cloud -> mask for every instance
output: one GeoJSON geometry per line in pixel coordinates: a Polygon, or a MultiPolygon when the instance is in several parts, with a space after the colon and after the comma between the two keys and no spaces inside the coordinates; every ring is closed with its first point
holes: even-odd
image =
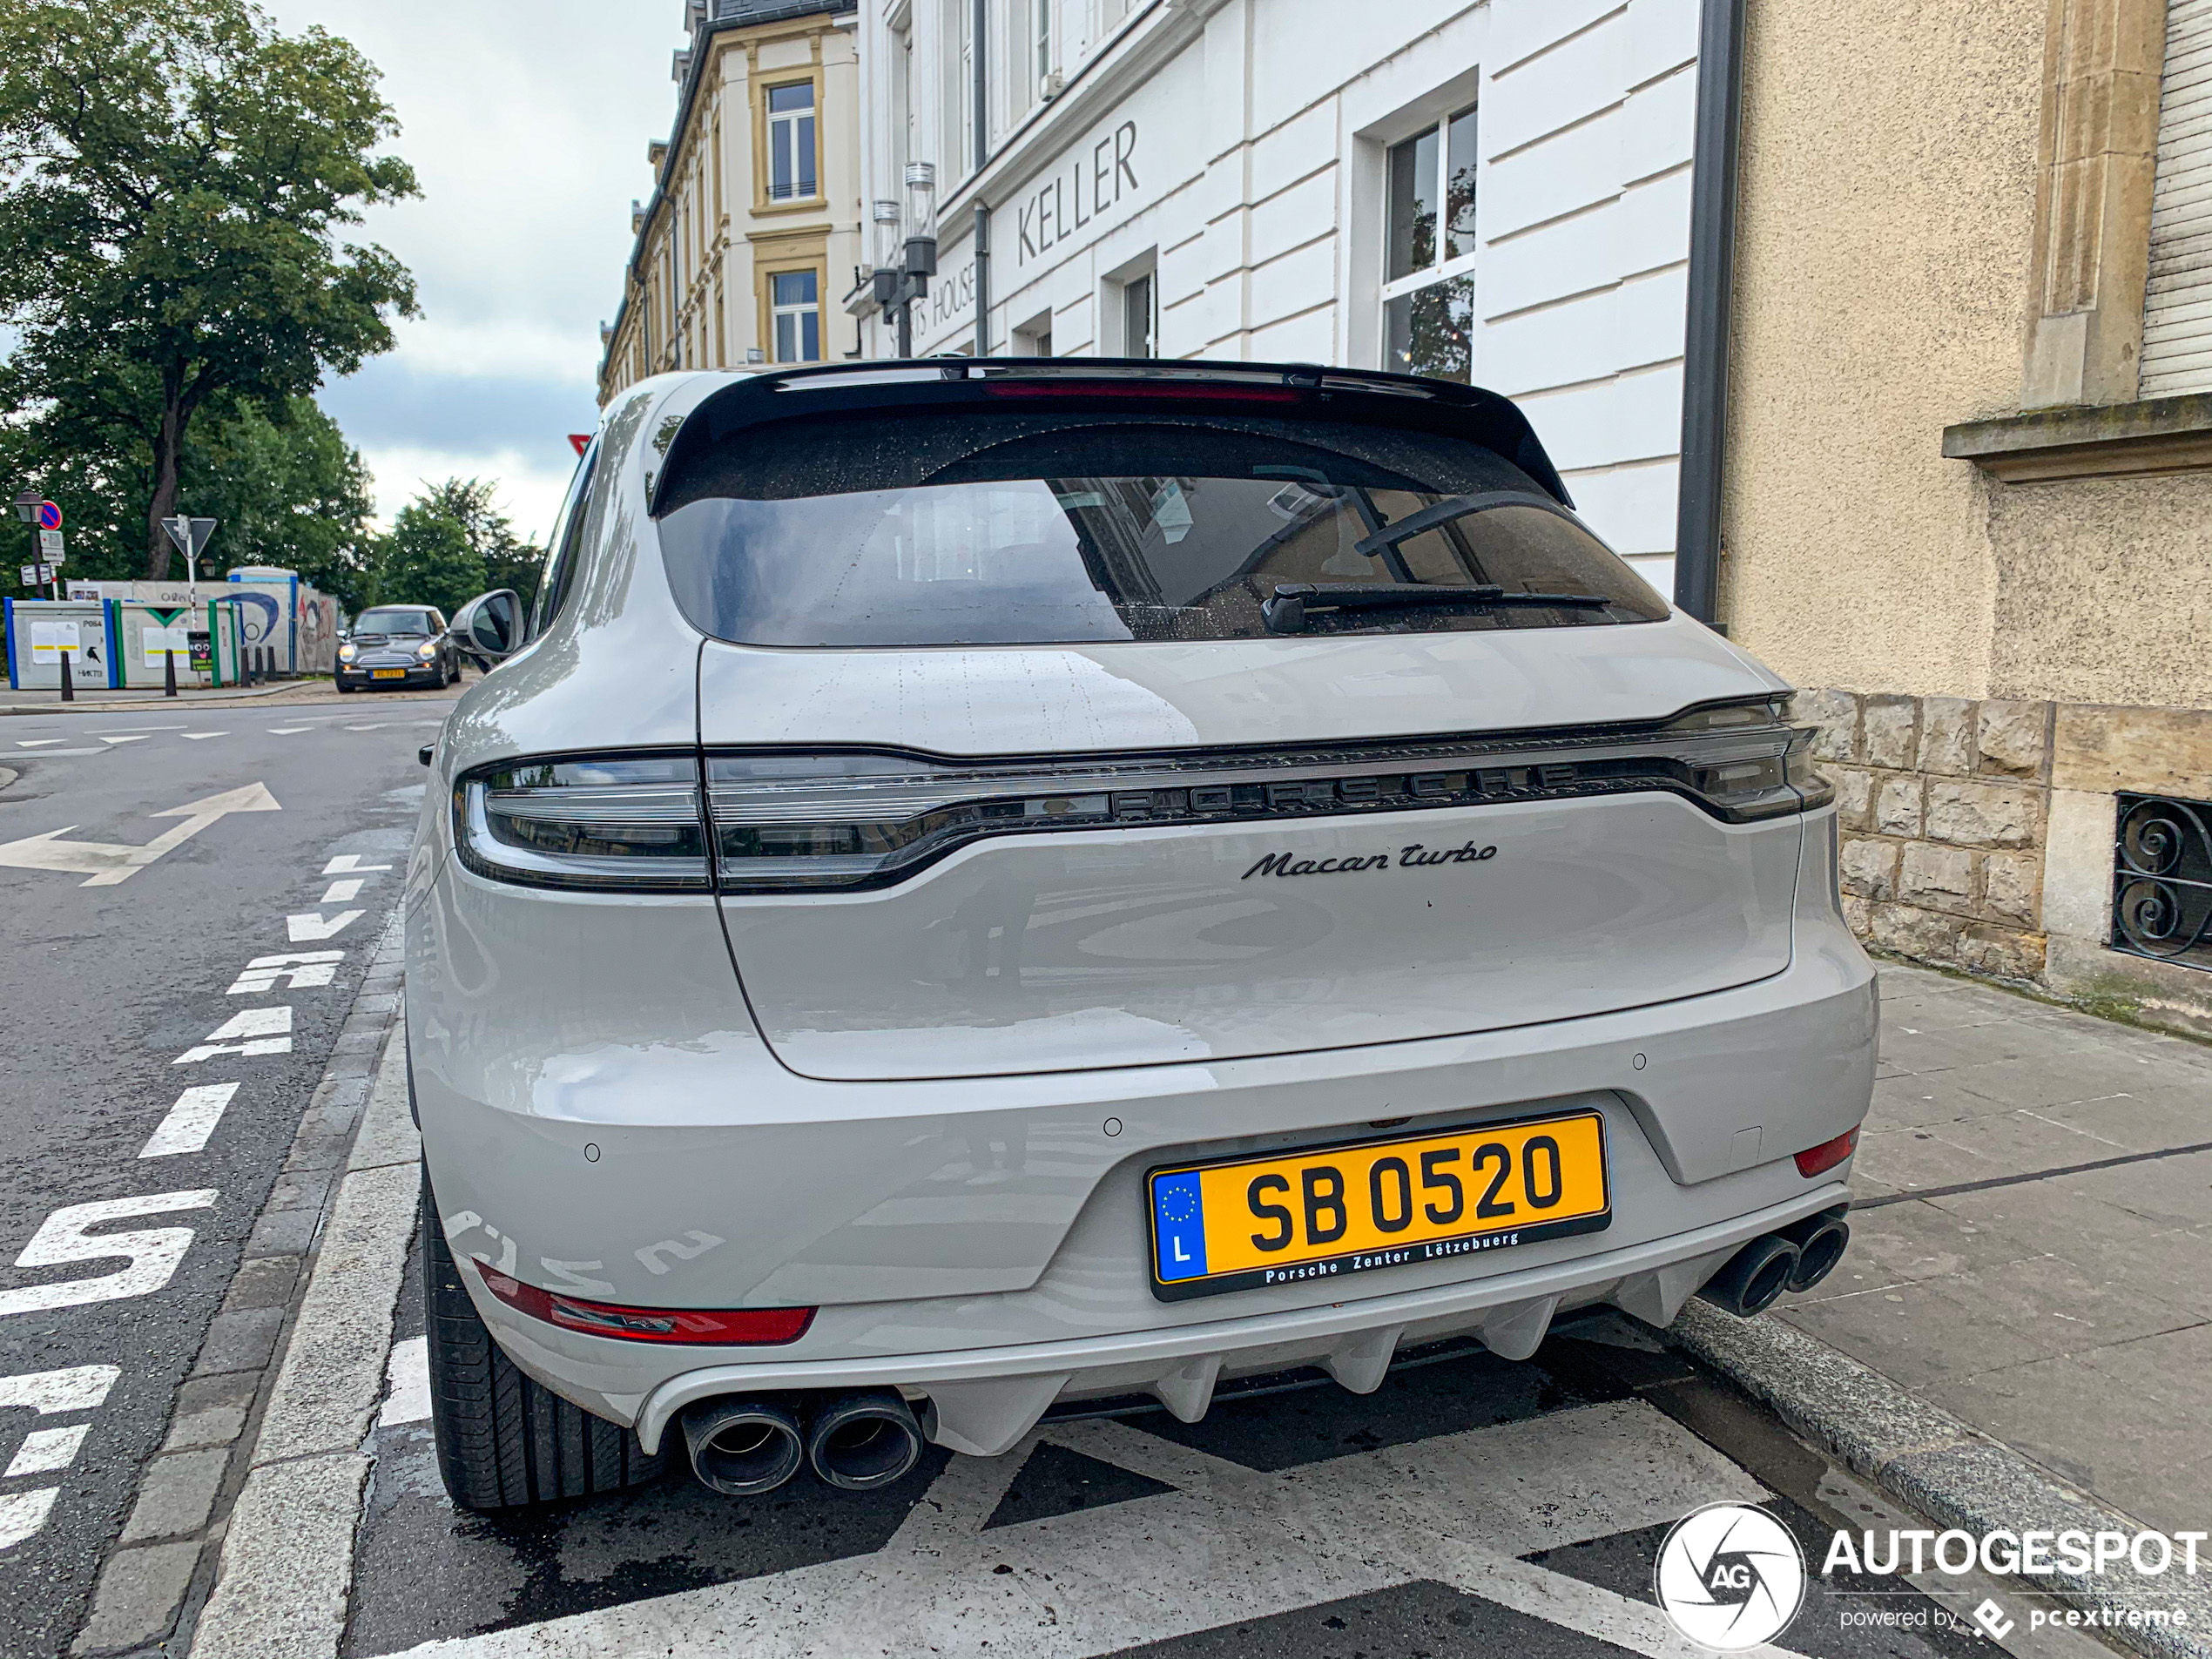
{"type": "Polygon", "coordinates": [[[364,445],[363,457],[374,475],[377,516],[386,524],[427,485],[454,476],[489,478],[498,482],[498,508],[510,517],[518,534],[543,547],[573,475],[573,466],[555,463],[550,457],[513,449],[463,452],[437,448],[364,445]]]}
{"type": "Polygon", "coordinates": [[[260,0],[280,28],[293,33],[316,24],[349,40],[379,66],[404,131],[388,147],[415,166],[422,198],[373,211],[348,239],[383,244],[415,273],[423,316],[400,325],[397,350],[324,391],[320,399],[374,469],[380,518],[405,504],[421,478],[479,475],[502,480],[520,529],[548,529],[574,459],[564,435],[595,424],[600,324],[618,308],[631,246],[630,202],[651,192],[646,143],[666,136],[676,114],[669,54],[683,44],[682,0],[260,0]]]}

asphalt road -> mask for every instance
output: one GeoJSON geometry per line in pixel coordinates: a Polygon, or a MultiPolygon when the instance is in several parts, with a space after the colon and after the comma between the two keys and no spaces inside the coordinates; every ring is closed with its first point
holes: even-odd
{"type": "Polygon", "coordinates": [[[421,794],[415,749],[432,737],[451,699],[353,698],[320,705],[196,707],[154,713],[84,712],[0,719],[0,765],[21,774],[0,790],[0,1002],[7,1032],[0,1081],[0,1653],[18,1659],[61,1651],[83,1618],[98,1568],[120,1531],[140,1469],[154,1449],[324,1064],[392,899],[421,794]],[[241,969],[257,956],[342,951],[327,986],[230,995],[241,969]],[[167,836],[170,849],[118,880],[71,842],[144,849],[167,836]],[[356,897],[330,904],[328,863],[344,856],[392,870],[363,872],[356,897]],[[289,1032],[214,1035],[244,1011],[289,1008],[289,1032]],[[248,810],[179,817],[170,810],[226,795],[248,810]],[[319,915],[330,937],[294,943],[287,917],[319,915]],[[26,860],[82,864],[78,869],[17,867],[26,860]],[[165,1142],[149,1145],[175,1109],[165,1142]]]}

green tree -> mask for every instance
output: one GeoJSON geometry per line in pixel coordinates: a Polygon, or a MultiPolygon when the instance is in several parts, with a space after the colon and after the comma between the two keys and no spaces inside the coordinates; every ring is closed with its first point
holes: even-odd
{"type": "Polygon", "coordinates": [[[483,568],[483,590],[512,588],[528,605],[533,597],[544,553],[516,534],[510,517],[498,510],[494,481],[451,478],[427,488],[420,501],[456,522],[483,568]]]}
{"type": "Polygon", "coordinates": [[[355,612],[369,601],[373,577],[370,480],[360,455],[312,398],[293,398],[275,419],[250,405],[231,418],[205,424],[187,444],[183,475],[189,510],[219,520],[212,550],[217,568],[242,564],[272,565],[298,570],[303,580],[335,597],[346,611],[355,612]]]}
{"type": "Polygon", "coordinates": [[[172,550],[158,523],[174,511],[194,418],[254,405],[273,411],[392,346],[391,319],[415,314],[413,279],[386,249],[340,241],[364,206],[418,194],[411,168],[373,151],[397,131],[373,67],[353,46],[316,27],[287,37],[245,0],[3,0],[0,6],[0,317],[20,331],[19,346],[0,370],[0,407],[21,411],[24,430],[48,455],[74,465],[93,456],[116,488],[144,467],[137,517],[147,577],[165,578],[172,550]]]}
{"type": "Polygon", "coordinates": [[[428,495],[402,509],[379,549],[374,597],[376,603],[432,604],[450,617],[458,607],[485,589],[485,567],[482,556],[471,547],[464,523],[428,495]]]}

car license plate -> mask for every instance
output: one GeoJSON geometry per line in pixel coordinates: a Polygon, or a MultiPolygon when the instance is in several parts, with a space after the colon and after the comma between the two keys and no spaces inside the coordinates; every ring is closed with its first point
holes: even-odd
{"type": "Polygon", "coordinates": [[[1170,1300],[1403,1265],[1606,1228],[1611,1219],[1603,1120],[1595,1110],[1545,1118],[1155,1170],[1148,1173],[1155,1296],[1170,1300]]]}
{"type": "Polygon", "coordinates": [[[376,669],[372,671],[372,678],[376,680],[404,678],[406,671],[402,669],[376,669]]]}

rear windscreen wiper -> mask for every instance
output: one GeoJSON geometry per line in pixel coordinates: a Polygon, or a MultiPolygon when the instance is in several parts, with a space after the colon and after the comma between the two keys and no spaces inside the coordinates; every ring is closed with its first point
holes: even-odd
{"type": "Polygon", "coordinates": [[[1303,631],[1309,610],[1343,609],[1549,608],[1603,610],[1614,604],[1608,597],[1586,594],[1509,592],[1500,585],[1460,586],[1342,583],[1277,583],[1262,609],[1264,624],[1271,633],[1285,634],[1303,631]]]}
{"type": "Polygon", "coordinates": [[[1354,544],[1359,553],[1371,556],[1386,556],[1400,543],[1440,526],[1493,508],[1507,505],[1533,506],[1549,511],[1557,511],[1557,504],[1544,497],[1518,490],[1496,490],[1447,498],[1379,529],[1354,544]]]}

